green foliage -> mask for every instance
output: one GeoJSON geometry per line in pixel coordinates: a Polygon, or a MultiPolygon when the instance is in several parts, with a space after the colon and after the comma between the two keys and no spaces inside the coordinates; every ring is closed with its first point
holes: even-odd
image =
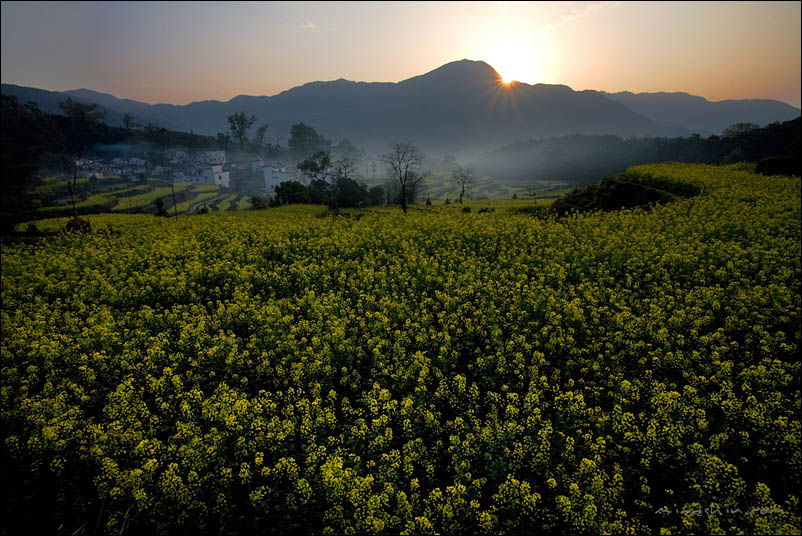
{"type": "Polygon", "coordinates": [[[165,204],[162,198],[160,197],[154,201],[155,209],[155,216],[167,217],[169,214],[167,211],[165,204]]]}
{"type": "Polygon", "coordinates": [[[329,177],[332,165],[331,156],[328,150],[317,152],[297,165],[297,168],[309,178],[312,180],[319,180],[326,181],[329,177]]]}
{"type": "Polygon", "coordinates": [[[69,97],[64,101],[59,103],[59,107],[62,111],[64,115],[77,122],[82,123],[86,123],[90,125],[98,125],[104,121],[107,114],[104,110],[100,110],[97,104],[86,104],[74,101],[69,97]]]}
{"type": "MultiPolygon", "coordinates": [[[[699,196],[654,206],[543,220],[501,209],[481,217],[438,205],[426,210],[373,210],[360,219],[316,218],[319,209],[301,206],[166,220],[146,215],[92,215],[92,233],[58,233],[34,243],[3,243],[0,416],[4,513],[0,532],[48,534],[62,532],[201,534],[465,534],[602,534],[799,533],[802,460],[800,325],[802,318],[801,179],[755,175],[742,167],[659,164],[634,167],[629,175],[701,188],[699,196]]],[[[42,233],[63,229],[64,218],[36,222],[42,233]]]]}
{"type": "Polygon", "coordinates": [[[733,138],[740,135],[760,129],[759,125],[753,123],[743,122],[739,122],[741,123],[736,123],[724,129],[721,134],[721,138],[733,138]]]}
{"type": "Polygon", "coordinates": [[[252,205],[254,210],[262,210],[268,208],[268,202],[266,198],[259,196],[253,196],[251,200],[252,205]]]}
{"type": "Polygon", "coordinates": [[[276,205],[308,203],[310,202],[309,190],[298,181],[285,181],[274,187],[275,192],[274,203],[276,205]]]}
{"type": "Polygon", "coordinates": [[[331,144],[331,142],[318,134],[314,128],[303,123],[298,123],[291,126],[291,136],[288,142],[289,149],[299,157],[304,158],[317,152],[326,150],[331,144]]]}
{"type": "Polygon", "coordinates": [[[329,200],[330,185],[323,179],[313,178],[310,182],[308,189],[310,197],[310,203],[315,204],[328,204],[329,200]]]}
{"type": "Polygon", "coordinates": [[[559,198],[549,207],[525,207],[523,211],[531,210],[534,215],[543,216],[551,215],[562,216],[574,212],[585,212],[597,210],[608,211],[639,207],[650,207],[658,203],[666,203],[682,198],[692,197],[699,194],[701,190],[697,184],[693,184],[652,177],[648,175],[641,176],[632,172],[606,177],[601,183],[578,188],[568,194],[559,198]]]}
{"type": "Polygon", "coordinates": [[[64,149],[64,139],[55,122],[48,116],[41,113],[34,104],[20,105],[16,97],[2,95],[2,141],[0,149],[2,160],[2,175],[0,179],[3,191],[0,201],[0,231],[5,232],[12,228],[19,220],[18,215],[33,210],[36,197],[30,191],[40,182],[38,175],[40,157],[47,151],[59,151],[64,149]]]}

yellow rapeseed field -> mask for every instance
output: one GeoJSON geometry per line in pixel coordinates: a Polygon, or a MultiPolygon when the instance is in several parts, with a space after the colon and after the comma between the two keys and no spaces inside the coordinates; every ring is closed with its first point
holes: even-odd
{"type": "MultiPolygon", "coordinates": [[[[656,207],[542,220],[496,204],[496,212],[463,214],[459,206],[368,211],[360,218],[320,217],[321,207],[298,206],[167,219],[144,215],[89,215],[94,234],[60,233],[39,243],[2,244],[2,435],[7,519],[49,533],[98,527],[102,533],[186,533],[461,534],[536,534],[548,532],[599,534],[800,533],[800,403],[800,178],[754,176],[745,167],[657,164],[633,167],[631,173],[700,185],[701,195],[656,207]]],[[[41,228],[63,228],[65,218],[37,224],[41,228]]]]}

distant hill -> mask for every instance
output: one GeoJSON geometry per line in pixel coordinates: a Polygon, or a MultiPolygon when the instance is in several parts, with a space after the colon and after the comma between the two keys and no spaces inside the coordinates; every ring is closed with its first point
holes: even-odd
{"type": "Polygon", "coordinates": [[[636,113],[668,127],[676,127],[706,136],[719,133],[728,126],[738,122],[748,122],[764,126],[774,122],[786,121],[800,116],[800,109],[779,101],[762,99],[728,100],[712,102],[702,97],[680,92],[672,93],[642,93],[620,92],[618,93],[603,93],[609,98],[623,104],[636,113]]]}
{"type": "Polygon", "coordinates": [[[59,115],[63,114],[58,104],[71,96],[76,101],[91,104],[96,103],[102,111],[106,112],[106,123],[112,126],[123,126],[123,112],[119,111],[115,108],[106,106],[94,98],[87,98],[79,96],[72,96],[67,92],[62,92],[50,91],[10,84],[2,84],[2,94],[16,96],[20,103],[35,102],[41,111],[45,113],[59,115]]]}
{"type": "Polygon", "coordinates": [[[396,83],[355,82],[342,79],[326,82],[312,82],[269,97],[240,95],[226,102],[202,101],[179,106],[167,104],[151,105],[85,89],[52,92],[3,84],[2,93],[16,95],[22,103],[33,99],[44,111],[58,112],[57,102],[69,96],[82,102],[97,103],[109,112],[109,124],[120,124],[123,113],[129,113],[142,123],[152,123],[172,129],[210,135],[228,131],[227,117],[240,110],[257,117],[257,125],[268,123],[268,140],[277,137],[286,145],[292,123],[305,122],[330,139],[346,138],[371,152],[383,151],[394,140],[412,140],[428,152],[451,152],[465,154],[496,148],[519,139],[540,138],[575,134],[631,136],[680,136],[698,132],[717,132],[735,122],[753,122],[761,124],[798,117],[800,110],[776,101],[730,101],[711,103],[700,97],[672,94],[607,94],[596,91],[575,91],[564,85],[514,83],[508,86],[501,85],[498,73],[489,64],[479,61],[462,60],[447,64],[425,74],[396,83]]]}
{"type": "Polygon", "coordinates": [[[726,164],[742,161],[763,162],[758,171],[799,175],[799,155],[802,151],[802,118],[798,117],[790,121],[776,123],[729,138],[714,136],[704,138],[697,136],[670,138],[653,138],[625,139],[613,135],[597,136],[576,135],[518,142],[487,153],[478,154],[466,162],[481,172],[509,185],[529,185],[539,181],[559,180],[575,184],[595,183],[605,176],[623,172],[630,166],[644,163],[670,161],[713,164],[726,164]]]}

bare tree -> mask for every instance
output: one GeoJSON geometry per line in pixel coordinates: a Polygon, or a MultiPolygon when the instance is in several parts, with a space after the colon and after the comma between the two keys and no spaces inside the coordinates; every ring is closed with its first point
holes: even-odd
{"type": "Polygon", "coordinates": [[[453,180],[457,182],[461,189],[459,197],[459,203],[462,204],[463,197],[467,188],[472,187],[478,178],[472,168],[464,168],[457,163],[452,173],[453,180]]]}
{"type": "Polygon", "coordinates": [[[334,162],[334,174],[337,179],[353,179],[357,174],[357,170],[356,165],[353,159],[349,157],[344,157],[334,162]]]}
{"type": "Polygon", "coordinates": [[[400,200],[403,212],[407,213],[407,202],[409,194],[420,190],[426,179],[426,174],[422,169],[424,157],[420,150],[414,145],[409,142],[395,142],[390,152],[381,155],[380,160],[386,164],[394,182],[398,184],[400,191],[400,200]]]}

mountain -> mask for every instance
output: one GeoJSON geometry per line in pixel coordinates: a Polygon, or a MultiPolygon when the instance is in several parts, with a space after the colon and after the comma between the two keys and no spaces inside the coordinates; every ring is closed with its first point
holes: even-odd
{"type": "Polygon", "coordinates": [[[800,115],[800,109],[779,101],[763,99],[728,100],[712,102],[702,97],[682,92],[668,93],[664,92],[647,93],[618,92],[620,93],[603,93],[609,98],[623,104],[636,113],[663,125],[679,127],[704,135],[718,134],[727,127],[738,122],[748,122],[764,126],[771,123],[790,120],[800,115]]]}
{"type": "Polygon", "coordinates": [[[679,136],[701,131],[717,132],[733,123],[745,121],[763,123],[799,116],[799,110],[775,101],[732,101],[724,106],[691,95],[687,105],[677,101],[675,114],[666,104],[662,107],[639,95],[611,94],[595,91],[576,91],[564,85],[514,83],[502,86],[498,73],[486,62],[463,60],[446,64],[425,74],[396,83],[373,83],[339,80],[308,83],[269,97],[241,95],[226,102],[204,101],[183,105],[147,104],[85,89],[52,92],[3,84],[1,92],[18,96],[22,102],[33,100],[47,111],[68,95],[82,102],[94,102],[110,112],[109,121],[122,122],[122,113],[132,114],[140,123],[153,123],[173,129],[211,135],[228,130],[227,116],[240,111],[257,117],[256,125],[269,124],[268,139],[277,137],[286,145],[291,125],[301,122],[314,126],[319,133],[331,139],[347,138],[371,152],[384,151],[393,140],[411,140],[427,151],[468,153],[496,148],[515,140],[581,134],[612,134],[620,136],[679,136]]]}
{"type": "MultiPolygon", "coordinates": [[[[35,102],[41,111],[46,113],[59,115],[63,113],[58,105],[71,95],[67,92],[50,91],[10,84],[2,84],[2,94],[16,96],[20,103],[35,102]]],[[[106,122],[112,126],[122,126],[123,122],[123,112],[118,111],[112,107],[103,106],[94,99],[79,98],[73,97],[73,100],[90,104],[95,103],[99,104],[98,108],[106,113],[106,122]]],[[[113,97],[108,95],[113,99],[120,100],[113,97]]]]}

